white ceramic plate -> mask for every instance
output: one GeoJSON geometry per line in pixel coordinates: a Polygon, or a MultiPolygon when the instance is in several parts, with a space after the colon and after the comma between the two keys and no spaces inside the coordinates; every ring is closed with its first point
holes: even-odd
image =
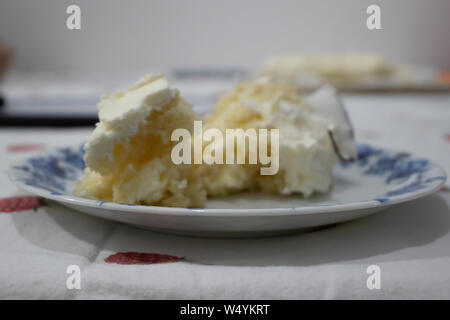
{"type": "Polygon", "coordinates": [[[439,189],[445,183],[446,175],[441,167],[429,160],[417,157],[404,152],[399,152],[363,145],[358,146],[358,162],[337,165],[334,172],[334,187],[330,193],[304,200],[300,195],[286,196],[272,196],[257,194],[239,194],[231,197],[209,200],[205,209],[194,209],[122,204],[98,201],[72,196],[75,182],[82,176],[84,167],[82,145],[77,146],[55,149],[11,165],[9,171],[9,178],[20,188],[47,199],[53,200],[76,210],[92,215],[158,231],[180,234],[202,236],[230,236],[234,237],[268,235],[286,233],[302,229],[332,224],[363,217],[394,205],[428,195],[439,189]]]}

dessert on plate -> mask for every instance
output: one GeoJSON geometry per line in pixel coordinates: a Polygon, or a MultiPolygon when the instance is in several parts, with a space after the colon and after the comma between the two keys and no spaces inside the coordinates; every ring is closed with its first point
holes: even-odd
{"type": "Polygon", "coordinates": [[[326,82],[340,89],[353,88],[366,88],[375,87],[381,85],[407,85],[412,81],[409,68],[395,64],[376,54],[348,53],[335,54],[282,55],[270,57],[261,64],[260,71],[261,74],[270,76],[280,81],[290,82],[302,89],[308,89],[315,88],[326,82]]]}
{"type": "MultiPolygon", "coordinates": [[[[351,125],[334,89],[327,85],[308,97],[301,96],[292,84],[276,82],[263,78],[241,83],[218,99],[211,112],[201,119],[195,115],[190,104],[182,98],[182,94],[162,74],[148,74],[127,90],[117,92],[102,98],[99,104],[99,122],[85,146],[85,175],[76,185],[75,194],[87,198],[123,203],[180,207],[204,207],[208,197],[217,197],[245,191],[290,195],[295,194],[308,197],[315,193],[328,192],[332,186],[332,171],[336,161],[355,159],[356,148],[351,125]],[[177,129],[185,129],[189,133],[191,146],[200,143],[201,152],[218,145],[226,152],[243,153],[245,159],[251,158],[256,151],[245,145],[236,144],[232,149],[225,149],[226,142],[217,135],[214,141],[202,139],[194,129],[194,121],[202,121],[203,130],[214,129],[225,137],[229,129],[256,129],[258,141],[262,139],[260,129],[277,129],[278,135],[277,153],[271,151],[272,161],[276,161],[276,172],[271,174],[260,174],[269,165],[262,163],[191,163],[175,164],[171,156],[174,148],[179,142],[172,139],[172,133],[177,129]]],[[[272,140],[268,138],[268,150],[272,150],[272,140]]]]}

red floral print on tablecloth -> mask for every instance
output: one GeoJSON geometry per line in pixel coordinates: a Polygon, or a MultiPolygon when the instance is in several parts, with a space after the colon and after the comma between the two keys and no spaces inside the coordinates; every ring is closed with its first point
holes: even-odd
{"type": "Polygon", "coordinates": [[[28,210],[35,209],[42,205],[42,199],[38,197],[34,196],[15,196],[17,197],[0,198],[0,212],[7,213],[28,210]]]}
{"type": "Polygon", "coordinates": [[[15,152],[25,152],[38,150],[44,147],[43,146],[42,144],[11,144],[13,145],[9,145],[6,147],[7,151],[12,153],[15,152]]]}
{"type": "Polygon", "coordinates": [[[155,264],[162,263],[175,262],[183,260],[183,258],[171,255],[162,254],[156,253],[130,252],[120,252],[113,254],[103,260],[107,263],[112,263],[125,265],[140,264],[155,264]]]}

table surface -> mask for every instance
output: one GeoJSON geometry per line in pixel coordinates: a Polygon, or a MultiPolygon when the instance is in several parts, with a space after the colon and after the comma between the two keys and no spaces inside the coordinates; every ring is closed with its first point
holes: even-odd
{"type": "MultiPolygon", "coordinates": [[[[396,206],[370,217],[310,232],[270,238],[222,239],[185,237],[154,233],[122,224],[93,217],[50,203],[31,209],[0,214],[0,298],[91,298],[214,299],[218,298],[237,299],[334,299],[361,298],[365,299],[392,298],[450,298],[450,194],[448,181],[445,188],[431,196],[396,206]],[[122,265],[105,263],[104,259],[114,253],[128,251],[166,254],[184,257],[189,261],[147,265],[122,265]],[[68,265],[78,265],[81,271],[81,289],[69,290],[66,285],[68,265]],[[381,288],[370,290],[367,286],[367,268],[372,264],[380,267],[381,288]]],[[[435,94],[346,95],[344,100],[355,126],[358,140],[400,150],[410,151],[435,160],[450,173],[450,93],[435,94]]],[[[5,171],[10,161],[25,157],[46,148],[78,143],[88,137],[90,129],[16,129],[0,128],[0,148],[2,156],[0,160],[0,199],[26,195],[8,180],[5,171]]],[[[0,200],[0,209],[9,200],[0,200]]]]}

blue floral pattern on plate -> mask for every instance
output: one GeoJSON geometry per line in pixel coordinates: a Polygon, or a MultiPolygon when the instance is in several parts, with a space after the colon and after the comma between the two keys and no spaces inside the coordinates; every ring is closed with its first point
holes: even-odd
{"type": "MultiPolygon", "coordinates": [[[[415,193],[428,188],[434,183],[444,181],[446,178],[441,169],[435,164],[426,159],[415,157],[405,152],[397,152],[360,143],[358,147],[358,161],[340,164],[340,170],[356,170],[361,177],[373,177],[378,179],[380,183],[384,185],[383,192],[377,194],[370,199],[360,199],[364,201],[372,200],[381,204],[389,202],[392,198],[415,193]]],[[[56,149],[49,153],[31,158],[10,167],[10,176],[12,180],[29,186],[44,190],[53,196],[72,194],[73,187],[77,180],[82,176],[85,166],[83,158],[84,153],[83,144],[77,146],[56,149]]],[[[97,201],[97,206],[103,206],[105,202],[97,201]]],[[[129,206],[129,204],[119,204],[129,206]]]]}
{"type": "Polygon", "coordinates": [[[85,166],[83,158],[84,154],[84,148],[82,143],[79,147],[68,147],[60,148],[49,154],[33,157],[18,165],[12,165],[10,169],[14,176],[14,180],[19,181],[29,186],[43,189],[48,191],[53,195],[60,195],[68,192],[68,186],[80,178],[83,173],[85,166]]]}

